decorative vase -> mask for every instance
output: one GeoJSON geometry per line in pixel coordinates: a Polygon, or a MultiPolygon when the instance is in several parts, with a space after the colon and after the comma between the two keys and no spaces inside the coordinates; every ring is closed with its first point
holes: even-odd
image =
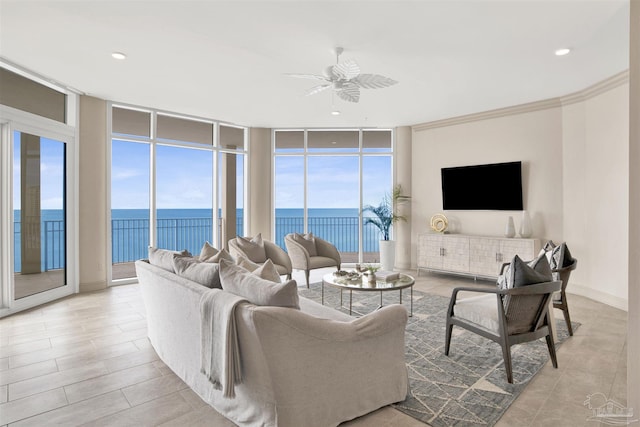
{"type": "Polygon", "coordinates": [[[519,233],[522,238],[527,238],[531,237],[532,233],[531,219],[529,215],[528,211],[524,210],[522,213],[522,219],[520,229],[520,233],[519,233]]]}
{"type": "Polygon", "coordinates": [[[509,238],[513,238],[516,235],[514,221],[512,216],[509,216],[508,219],[505,231],[505,237],[509,238]]]}
{"type": "Polygon", "coordinates": [[[379,240],[380,261],[382,269],[388,271],[393,271],[395,263],[395,241],[391,240],[379,240]]]}

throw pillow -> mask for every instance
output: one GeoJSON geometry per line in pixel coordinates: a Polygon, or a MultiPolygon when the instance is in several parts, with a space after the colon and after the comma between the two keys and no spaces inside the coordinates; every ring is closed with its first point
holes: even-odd
{"type": "Polygon", "coordinates": [[[546,259],[537,263],[542,271],[538,271],[530,266],[516,255],[513,260],[511,266],[513,288],[525,286],[540,283],[552,281],[551,271],[547,264],[545,270],[546,259]]]}
{"type": "Polygon", "coordinates": [[[200,261],[204,261],[216,255],[219,251],[215,248],[211,246],[209,242],[205,242],[201,250],[199,258],[200,261]]]}
{"type": "Polygon", "coordinates": [[[204,260],[204,262],[211,263],[219,263],[221,259],[225,259],[231,262],[235,262],[233,257],[226,249],[222,248],[219,252],[211,257],[204,260]]]}
{"type": "MultiPolygon", "coordinates": [[[[546,279],[541,281],[552,281],[552,273],[548,262],[545,253],[541,253],[537,258],[532,261],[526,263],[517,256],[513,259],[511,263],[505,267],[503,274],[498,277],[497,284],[499,289],[509,289],[520,286],[525,286],[517,283],[524,283],[529,276],[529,269],[536,273],[546,279]],[[521,265],[525,265],[530,268],[525,270],[521,265]],[[514,265],[517,265],[516,270],[514,270],[514,265]]],[[[540,282],[534,282],[532,283],[527,283],[525,284],[542,283],[540,282]]]]}
{"type": "Polygon", "coordinates": [[[209,288],[222,288],[220,281],[219,265],[217,264],[201,262],[195,258],[173,255],[173,263],[175,271],[177,275],[203,285],[209,288]]]}
{"type": "Polygon", "coordinates": [[[263,279],[271,281],[276,283],[280,283],[281,279],[276,267],[273,263],[271,259],[267,259],[267,261],[252,272],[254,274],[263,279]]]}
{"type": "Polygon", "coordinates": [[[179,251],[174,251],[163,249],[156,248],[149,245],[148,252],[149,263],[170,272],[174,272],[173,259],[173,255],[177,254],[184,256],[192,256],[187,250],[179,251]]]}
{"type": "Polygon", "coordinates": [[[549,241],[543,249],[545,252],[551,268],[553,270],[559,269],[568,266],[573,262],[573,258],[565,242],[564,242],[557,246],[553,245],[553,242],[549,241]]]}
{"type": "Polygon", "coordinates": [[[291,280],[285,283],[275,283],[271,281],[263,279],[239,266],[235,265],[227,260],[221,260],[220,265],[220,277],[223,290],[227,291],[244,298],[255,305],[288,307],[299,309],[299,299],[297,289],[297,284],[295,280],[291,280]]]}
{"type": "Polygon", "coordinates": [[[312,233],[305,234],[293,233],[293,240],[301,245],[308,252],[309,256],[318,256],[314,237],[312,233]]]}
{"type": "Polygon", "coordinates": [[[259,268],[260,264],[251,261],[242,255],[238,255],[236,258],[236,265],[240,266],[251,272],[252,272],[259,268]]]}
{"type": "Polygon", "coordinates": [[[239,236],[235,239],[239,247],[247,256],[250,260],[256,263],[261,263],[265,262],[267,258],[263,240],[260,232],[255,237],[251,239],[244,237],[239,236]]]}

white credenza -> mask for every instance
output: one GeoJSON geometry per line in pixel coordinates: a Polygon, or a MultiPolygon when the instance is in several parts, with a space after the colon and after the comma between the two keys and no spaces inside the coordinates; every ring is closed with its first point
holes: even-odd
{"type": "Polygon", "coordinates": [[[418,275],[423,270],[469,275],[476,277],[496,278],[503,263],[509,262],[516,254],[525,261],[535,259],[540,249],[540,243],[538,239],[507,238],[451,234],[440,234],[424,233],[418,235],[417,256],[418,275]]]}

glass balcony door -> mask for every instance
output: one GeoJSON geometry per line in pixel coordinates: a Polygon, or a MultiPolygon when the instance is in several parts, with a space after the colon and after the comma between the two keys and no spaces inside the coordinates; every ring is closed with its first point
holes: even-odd
{"type": "Polygon", "coordinates": [[[66,181],[66,144],[58,140],[20,131],[13,131],[12,193],[13,237],[12,253],[13,257],[13,299],[17,301],[37,294],[41,294],[67,285],[67,218],[65,185],[66,181]]]}

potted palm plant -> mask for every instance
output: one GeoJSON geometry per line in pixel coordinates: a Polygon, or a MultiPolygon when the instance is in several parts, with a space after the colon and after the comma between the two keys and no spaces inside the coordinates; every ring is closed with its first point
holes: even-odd
{"type": "Polygon", "coordinates": [[[390,239],[390,234],[392,225],[399,221],[406,221],[406,217],[397,212],[398,205],[409,200],[410,196],[402,194],[402,189],[401,185],[396,185],[390,194],[385,194],[380,204],[377,206],[368,205],[364,207],[363,211],[372,213],[373,216],[364,218],[364,225],[370,224],[376,227],[379,231],[382,238],[379,243],[380,260],[383,270],[392,271],[395,263],[395,241],[390,239]]]}

